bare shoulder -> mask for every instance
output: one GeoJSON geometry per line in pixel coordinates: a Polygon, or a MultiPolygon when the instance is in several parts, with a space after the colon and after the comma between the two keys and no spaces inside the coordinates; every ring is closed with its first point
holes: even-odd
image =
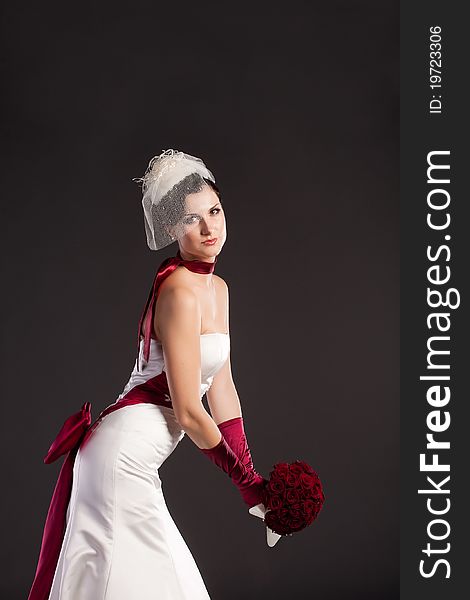
{"type": "Polygon", "coordinates": [[[229,299],[229,289],[227,284],[224,279],[219,276],[214,274],[214,281],[216,292],[216,294],[221,306],[225,306],[226,311],[228,309],[229,299]]]}
{"type": "Polygon", "coordinates": [[[213,274],[213,279],[215,283],[219,288],[220,289],[226,292],[228,292],[228,286],[227,284],[223,278],[215,274],[213,274]]]}
{"type": "Polygon", "coordinates": [[[173,272],[161,285],[157,297],[154,318],[154,330],[159,340],[165,340],[168,335],[177,335],[180,331],[184,336],[189,336],[193,333],[197,335],[200,329],[201,313],[200,302],[197,294],[189,282],[183,277],[175,277],[173,272]]]}
{"type": "MultiPolygon", "coordinates": [[[[188,292],[188,296],[192,294],[195,298],[197,295],[197,289],[191,272],[183,268],[177,268],[163,281],[159,288],[158,297],[174,296],[175,293],[183,298],[186,292],[188,292]]],[[[212,275],[216,292],[222,296],[226,296],[228,293],[228,288],[227,284],[223,278],[215,274],[212,275]]]]}
{"type": "Polygon", "coordinates": [[[166,302],[170,298],[171,298],[184,302],[189,302],[197,297],[195,292],[193,282],[189,276],[187,269],[178,268],[171,272],[161,284],[159,288],[157,300],[161,299],[166,302]]]}

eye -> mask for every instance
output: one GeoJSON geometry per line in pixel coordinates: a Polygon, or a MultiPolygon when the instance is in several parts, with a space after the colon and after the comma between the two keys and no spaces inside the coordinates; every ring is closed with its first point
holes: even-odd
{"type": "MultiPolygon", "coordinates": [[[[183,224],[190,225],[195,223],[199,221],[200,219],[201,218],[197,215],[189,215],[182,220],[183,224]]],[[[210,214],[214,215],[220,213],[222,209],[220,208],[214,208],[210,210],[210,214]]]]}
{"type": "Polygon", "coordinates": [[[188,225],[192,224],[198,220],[198,217],[196,216],[190,216],[183,219],[183,223],[188,225]]]}

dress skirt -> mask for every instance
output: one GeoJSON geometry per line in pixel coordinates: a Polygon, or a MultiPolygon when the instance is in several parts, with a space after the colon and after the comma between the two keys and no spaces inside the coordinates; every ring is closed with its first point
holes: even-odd
{"type": "Polygon", "coordinates": [[[145,403],[123,407],[105,416],[80,448],[75,458],[71,496],[67,511],[67,525],[50,593],[49,600],[211,600],[193,557],[167,508],[158,469],[172,452],[185,434],[178,423],[171,408],[145,403]]]}

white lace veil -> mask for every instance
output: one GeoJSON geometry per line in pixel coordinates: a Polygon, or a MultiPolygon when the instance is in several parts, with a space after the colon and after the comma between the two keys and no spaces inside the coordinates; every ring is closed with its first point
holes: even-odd
{"type": "Polygon", "coordinates": [[[198,224],[202,217],[192,212],[186,217],[185,199],[188,194],[195,193],[202,190],[204,186],[208,185],[205,179],[215,183],[215,179],[213,175],[207,168],[201,159],[172,149],[163,150],[161,154],[152,158],[143,177],[132,179],[138,183],[142,183],[142,202],[144,213],[144,222],[148,245],[151,250],[158,250],[177,240],[198,224]]]}

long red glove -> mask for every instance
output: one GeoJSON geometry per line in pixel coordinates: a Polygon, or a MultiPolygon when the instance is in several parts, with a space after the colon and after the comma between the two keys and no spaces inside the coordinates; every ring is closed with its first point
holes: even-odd
{"type": "Polygon", "coordinates": [[[262,502],[261,494],[265,484],[265,480],[252,468],[247,468],[243,462],[238,457],[228,444],[222,433],[221,439],[215,447],[208,449],[200,449],[211,461],[228,474],[239,490],[244,501],[250,508],[262,502]]]}
{"type": "Polygon", "coordinates": [[[254,468],[252,457],[248,444],[244,428],[244,423],[242,415],[227,420],[219,424],[218,427],[228,444],[248,470],[252,470],[255,472],[257,480],[262,486],[268,484],[268,480],[261,476],[254,468]]]}
{"type": "Polygon", "coordinates": [[[243,463],[247,469],[252,470],[254,469],[253,463],[250,450],[248,446],[246,435],[244,429],[244,423],[242,415],[227,420],[219,424],[218,427],[228,444],[243,463]]]}

